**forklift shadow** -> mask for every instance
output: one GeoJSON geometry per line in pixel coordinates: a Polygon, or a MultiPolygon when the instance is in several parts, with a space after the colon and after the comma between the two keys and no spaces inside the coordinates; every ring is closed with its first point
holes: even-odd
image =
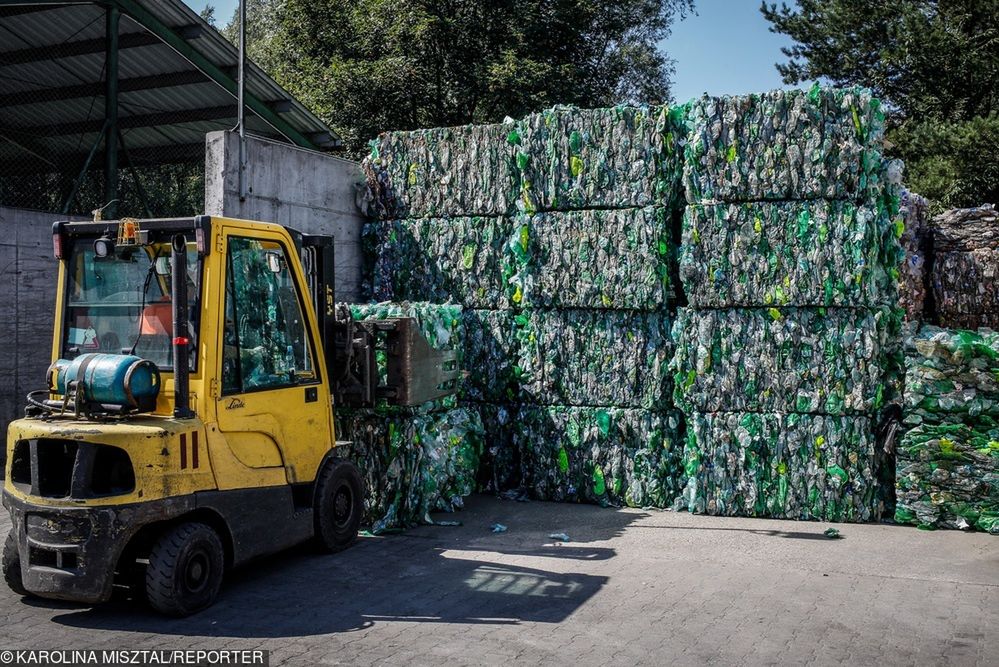
{"type": "MultiPolygon", "coordinates": [[[[466,558],[460,549],[415,546],[405,537],[394,536],[383,540],[366,540],[349,551],[333,556],[318,556],[306,549],[297,549],[233,571],[214,606],[187,619],[164,619],[137,601],[119,598],[100,606],[57,615],[52,620],[63,625],[86,629],[226,637],[282,638],[360,631],[379,623],[402,622],[513,625],[523,622],[560,623],[592,598],[609,581],[606,576],[571,571],[572,567],[543,568],[523,566],[524,555],[557,560],[557,564],[613,558],[613,550],[565,547],[510,551],[519,563],[493,562],[483,552],[479,559],[466,558]],[[378,541],[401,543],[386,554],[378,541]]],[[[70,607],[64,603],[34,600],[34,604],[62,610],[70,607]]]]}

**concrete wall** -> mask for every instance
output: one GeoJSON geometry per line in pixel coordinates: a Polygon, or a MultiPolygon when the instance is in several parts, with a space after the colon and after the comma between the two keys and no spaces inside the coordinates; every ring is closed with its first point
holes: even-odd
{"type": "Polygon", "coordinates": [[[24,396],[29,391],[45,388],[45,373],[50,361],[58,263],[53,257],[51,227],[54,221],[68,217],[52,213],[0,207],[0,302],[3,306],[0,321],[0,424],[5,438],[7,422],[23,414],[24,396]]]}
{"type": "Polygon", "coordinates": [[[238,135],[231,132],[215,132],[208,135],[206,150],[206,214],[279,223],[305,233],[333,235],[335,240],[336,299],[343,301],[358,301],[360,297],[361,263],[360,234],[364,219],[355,203],[356,185],[364,179],[357,163],[315,152],[255,138],[247,138],[247,198],[241,202],[239,198],[238,165],[238,135]]]}

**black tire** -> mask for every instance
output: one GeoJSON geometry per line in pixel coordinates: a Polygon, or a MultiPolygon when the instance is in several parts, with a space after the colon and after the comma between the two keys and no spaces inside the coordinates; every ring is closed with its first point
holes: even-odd
{"type": "Polygon", "coordinates": [[[21,571],[20,559],[17,544],[13,531],[8,533],[3,549],[2,556],[2,566],[4,579],[10,589],[15,593],[22,596],[29,596],[30,594],[24,586],[21,571]]]}
{"type": "Polygon", "coordinates": [[[163,614],[180,617],[189,615],[208,607],[215,601],[223,579],[224,563],[224,552],[221,540],[213,528],[201,523],[184,523],[166,529],[155,542],[150,553],[145,579],[146,596],[152,608],[163,614]]]}
{"type": "Polygon", "coordinates": [[[321,548],[329,552],[337,552],[345,549],[356,541],[363,511],[363,485],[359,471],[353,464],[345,460],[333,459],[325,465],[317,481],[314,514],[316,540],[321,548]]]}

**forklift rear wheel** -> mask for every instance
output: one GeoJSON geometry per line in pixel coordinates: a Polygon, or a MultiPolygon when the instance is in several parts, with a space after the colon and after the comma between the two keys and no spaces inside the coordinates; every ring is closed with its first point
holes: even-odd
{"type": "Polygon", "coordinates": [[[22,596],[26,596],[30,595],[23,585],[19,555],[16,541],[12,530],[8,534],[4,546],[2,556],[2,566],[4,579],[11,590],[17,594],[22,596]]]}
{"type": "Polygon", "coordinates": [[[158,612],[173,616],[187,616],[210,606],[215,600],[222,582],[224,565],[224,553],[222,543],[215,531],[204,523],[181,523],[168,529],[159,536],[150,553],[145,580],[147,597],[151,606],[158,612]]]}
{"type": "Polygon", "coordinates": [[[315,506],[315,535],[321,547],[330,552],[340,551],[350,546],[356,540],[363,510],[363,486],[359,470],[350,462],[337,459],[326,465],[317,482],[315,506]]]}

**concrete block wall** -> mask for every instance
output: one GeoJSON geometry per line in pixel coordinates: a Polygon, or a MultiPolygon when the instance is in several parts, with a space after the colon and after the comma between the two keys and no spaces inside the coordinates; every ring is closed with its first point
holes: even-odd
{"type": "Polygon", "coordinates": [[[231,132],[213,132],[206,137],[206,214],[279,223],[305,233],[333,235],[335,240],[336,297],[338,301],[360,301],[361,265],[360,237],[364,218],[356,205],[357,185],[364,180],[360,166],[352,161],[258,138],[247,138],[247,198],[240,202],[238,173],[239,159],[238,134],[231,132]]]}
{"type": "Polygon", "coordinates": [[[57,285],[58,264],[53,255],[51,230],[53,222],[68,217],[52,213],[0,207],[0,302],[2,309],[0,320],[0,423],[5,438],[7,423],[23,414],[24,397],[29,391],[45,388],[45,372],[50,363],[55,298],[57,285]]]}

